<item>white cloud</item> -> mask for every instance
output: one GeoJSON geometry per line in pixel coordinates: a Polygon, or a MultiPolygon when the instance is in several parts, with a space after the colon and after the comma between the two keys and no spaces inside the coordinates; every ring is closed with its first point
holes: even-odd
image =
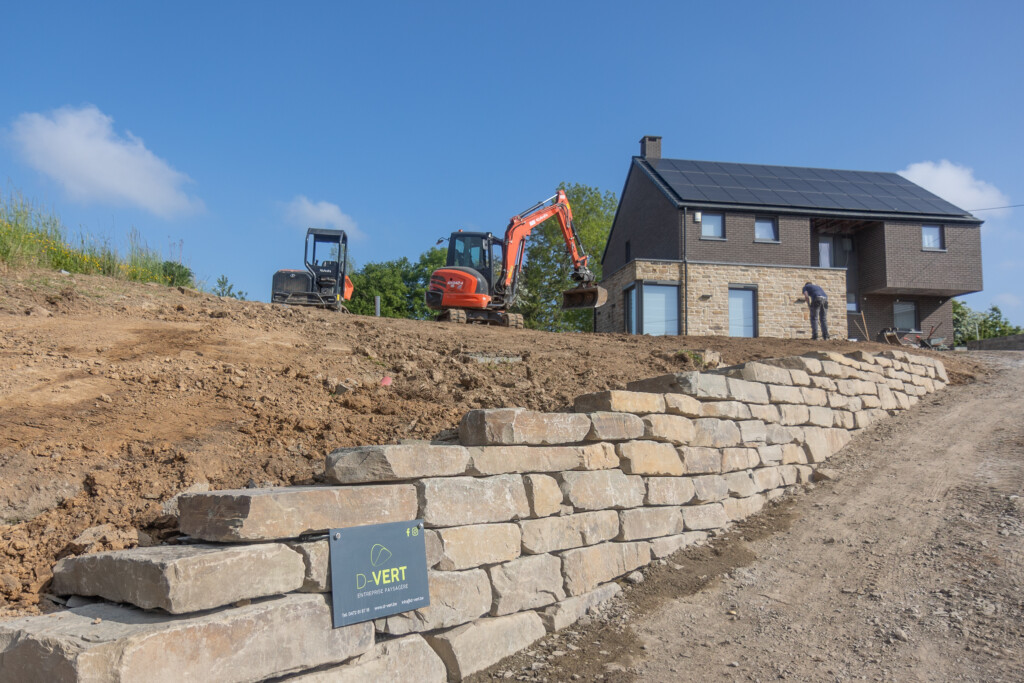
{"type": "MultiPolygon", "coordinates": [[[[897,173],[902,176],[959,207],[968,211],[1010,205],[1010,199],[992,184],[974,177],[973,169],[944,160],[938,162],[926,161],[911,164],[897,173]]],[[[988,211],[980,213],[979,218],[988,219],[995,217],[1003,217],[1009,214],[1008,208],[997,211],[988,211]]]]}
{"type": "Polygon", "coordinates": [[[132,205],[166,218],[203,209],[203,202],[190,196],[182,189],[191,179],[148,150],[141,139],[126,131],[122,136],[114,130],[113,119],[94,106],[89,105],[79,108],[65,107],[46,114],[24,113],[13,122],[11,137],[20,154],[29,165],[62,185],[71,197],[80,201],[132,205]]]}
{"type": "Polygon", "coordinates": [[[299,195],[285,206],[286,219],[295,226],[304,228],[311,227],[327,228],[344,230],[348,236],[354,239],[362,239],[366,236],[358,227],[354,219],[342,212],[338,205],[324,201],[312,202],[305,196],[299,195]]]}

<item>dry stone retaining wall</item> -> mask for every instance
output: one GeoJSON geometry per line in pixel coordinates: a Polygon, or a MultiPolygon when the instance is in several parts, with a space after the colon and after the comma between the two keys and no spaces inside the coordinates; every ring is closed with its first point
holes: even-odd
{"type": "Polygon", "coordinates": [[[574,413],[543,414],[517,408],[470,411],[461,421],[459,445],[424,443],[339,449],[327,457],[326,476],[331,485],[193,493],[180,497],[180,527],[196,543],[68,557],[55,566],[53,590],[71,597],[68,611],[0,624],[0,679],[24,681],[144,681],[182,680],[255,681],[290,675],[301,681],[361,680],[369,677],[459,680],[570,624],[620,590],[615,580],[756,512],[791,487],[811,480],[814,469],[846,444],[853,433],[892,411],[906,409],[948,381],[942,362],[893,350],[877,355],[822,352],[746,364],[705,373],[678,373],[634,382],[625,389],[577,397],[574,413]],[[326,529],[419,518],[425,519],[431,605],[419,610],[338,629],[331,629],[326,529]]]}

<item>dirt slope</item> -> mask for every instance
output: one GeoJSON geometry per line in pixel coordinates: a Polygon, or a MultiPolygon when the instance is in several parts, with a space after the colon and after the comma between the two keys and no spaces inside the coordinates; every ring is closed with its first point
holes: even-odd
{"type": "Polygon", "coordinates": [[[1004,352],[987,356],[1005,369],[974,384],[952,386],[930,397],[913,409],[870,427],[828,463],[836,477],[761,513],[706,547],[685,550],[643,573],[647,577],[602,613],[475,678],[480,681],[509,672],[519,680],[710,681],[1024,681],[1024,422],[1024,353],[1004,352]]]}
{"type": "MultiPolygon", "coordinates": [[[[54,560],[65,554],[119,548],[158,540],[175,532],[162,504],[186,487],[235,488],[250,485],[283,485],[320,481],[325,453],[342,446],[450,437],[465,411],[478,407],[522,406],[542,410],[565,410],[577,394],[620,387],[631,380],[695,366],[683,349],[720,351],[725,364],[801,353],[823,345],[795,339],[649,338],[621,335],[575,335],[372,318],[227,300],[186,290],[119,282],[104,278],[32,272],[4,275],[0,281],[0,595],[0,613],[17,614],[53,607],[40,601],[54,560]],[[480,354],[499,358],[477,363],[480,354]]],[[[970,379],[980,366],[946,353],[943,357],[956,379],[970,379]]],[[[829,341],[827,348],[842,351],[876,346],[829,341]]]]}

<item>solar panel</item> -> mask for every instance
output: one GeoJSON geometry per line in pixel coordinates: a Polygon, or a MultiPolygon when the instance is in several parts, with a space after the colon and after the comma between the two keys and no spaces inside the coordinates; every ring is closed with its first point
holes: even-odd
{"type": "Polygon", "coordinates": [[[943,216],[964,216],[966,212],[895,173],[854,171],[671,159],[647,160],[682,201],[701,201],[730,204],[836,210],[907,213],[943,216]]]}

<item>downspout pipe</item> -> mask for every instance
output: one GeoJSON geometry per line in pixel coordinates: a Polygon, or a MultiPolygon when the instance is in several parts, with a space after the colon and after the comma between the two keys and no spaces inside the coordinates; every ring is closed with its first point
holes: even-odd
{"type": "Polygon", "coordinates": [[[683,206],[682,211],[683,215],[682,219],[683,245],[683,250],[682,257],[684,273],[683,296],[683,332],[684,336],[688,335],[689,320],[688,311],[688,290],[689,286],[688,269],[687,219],[688,207],[683,206]]]}

